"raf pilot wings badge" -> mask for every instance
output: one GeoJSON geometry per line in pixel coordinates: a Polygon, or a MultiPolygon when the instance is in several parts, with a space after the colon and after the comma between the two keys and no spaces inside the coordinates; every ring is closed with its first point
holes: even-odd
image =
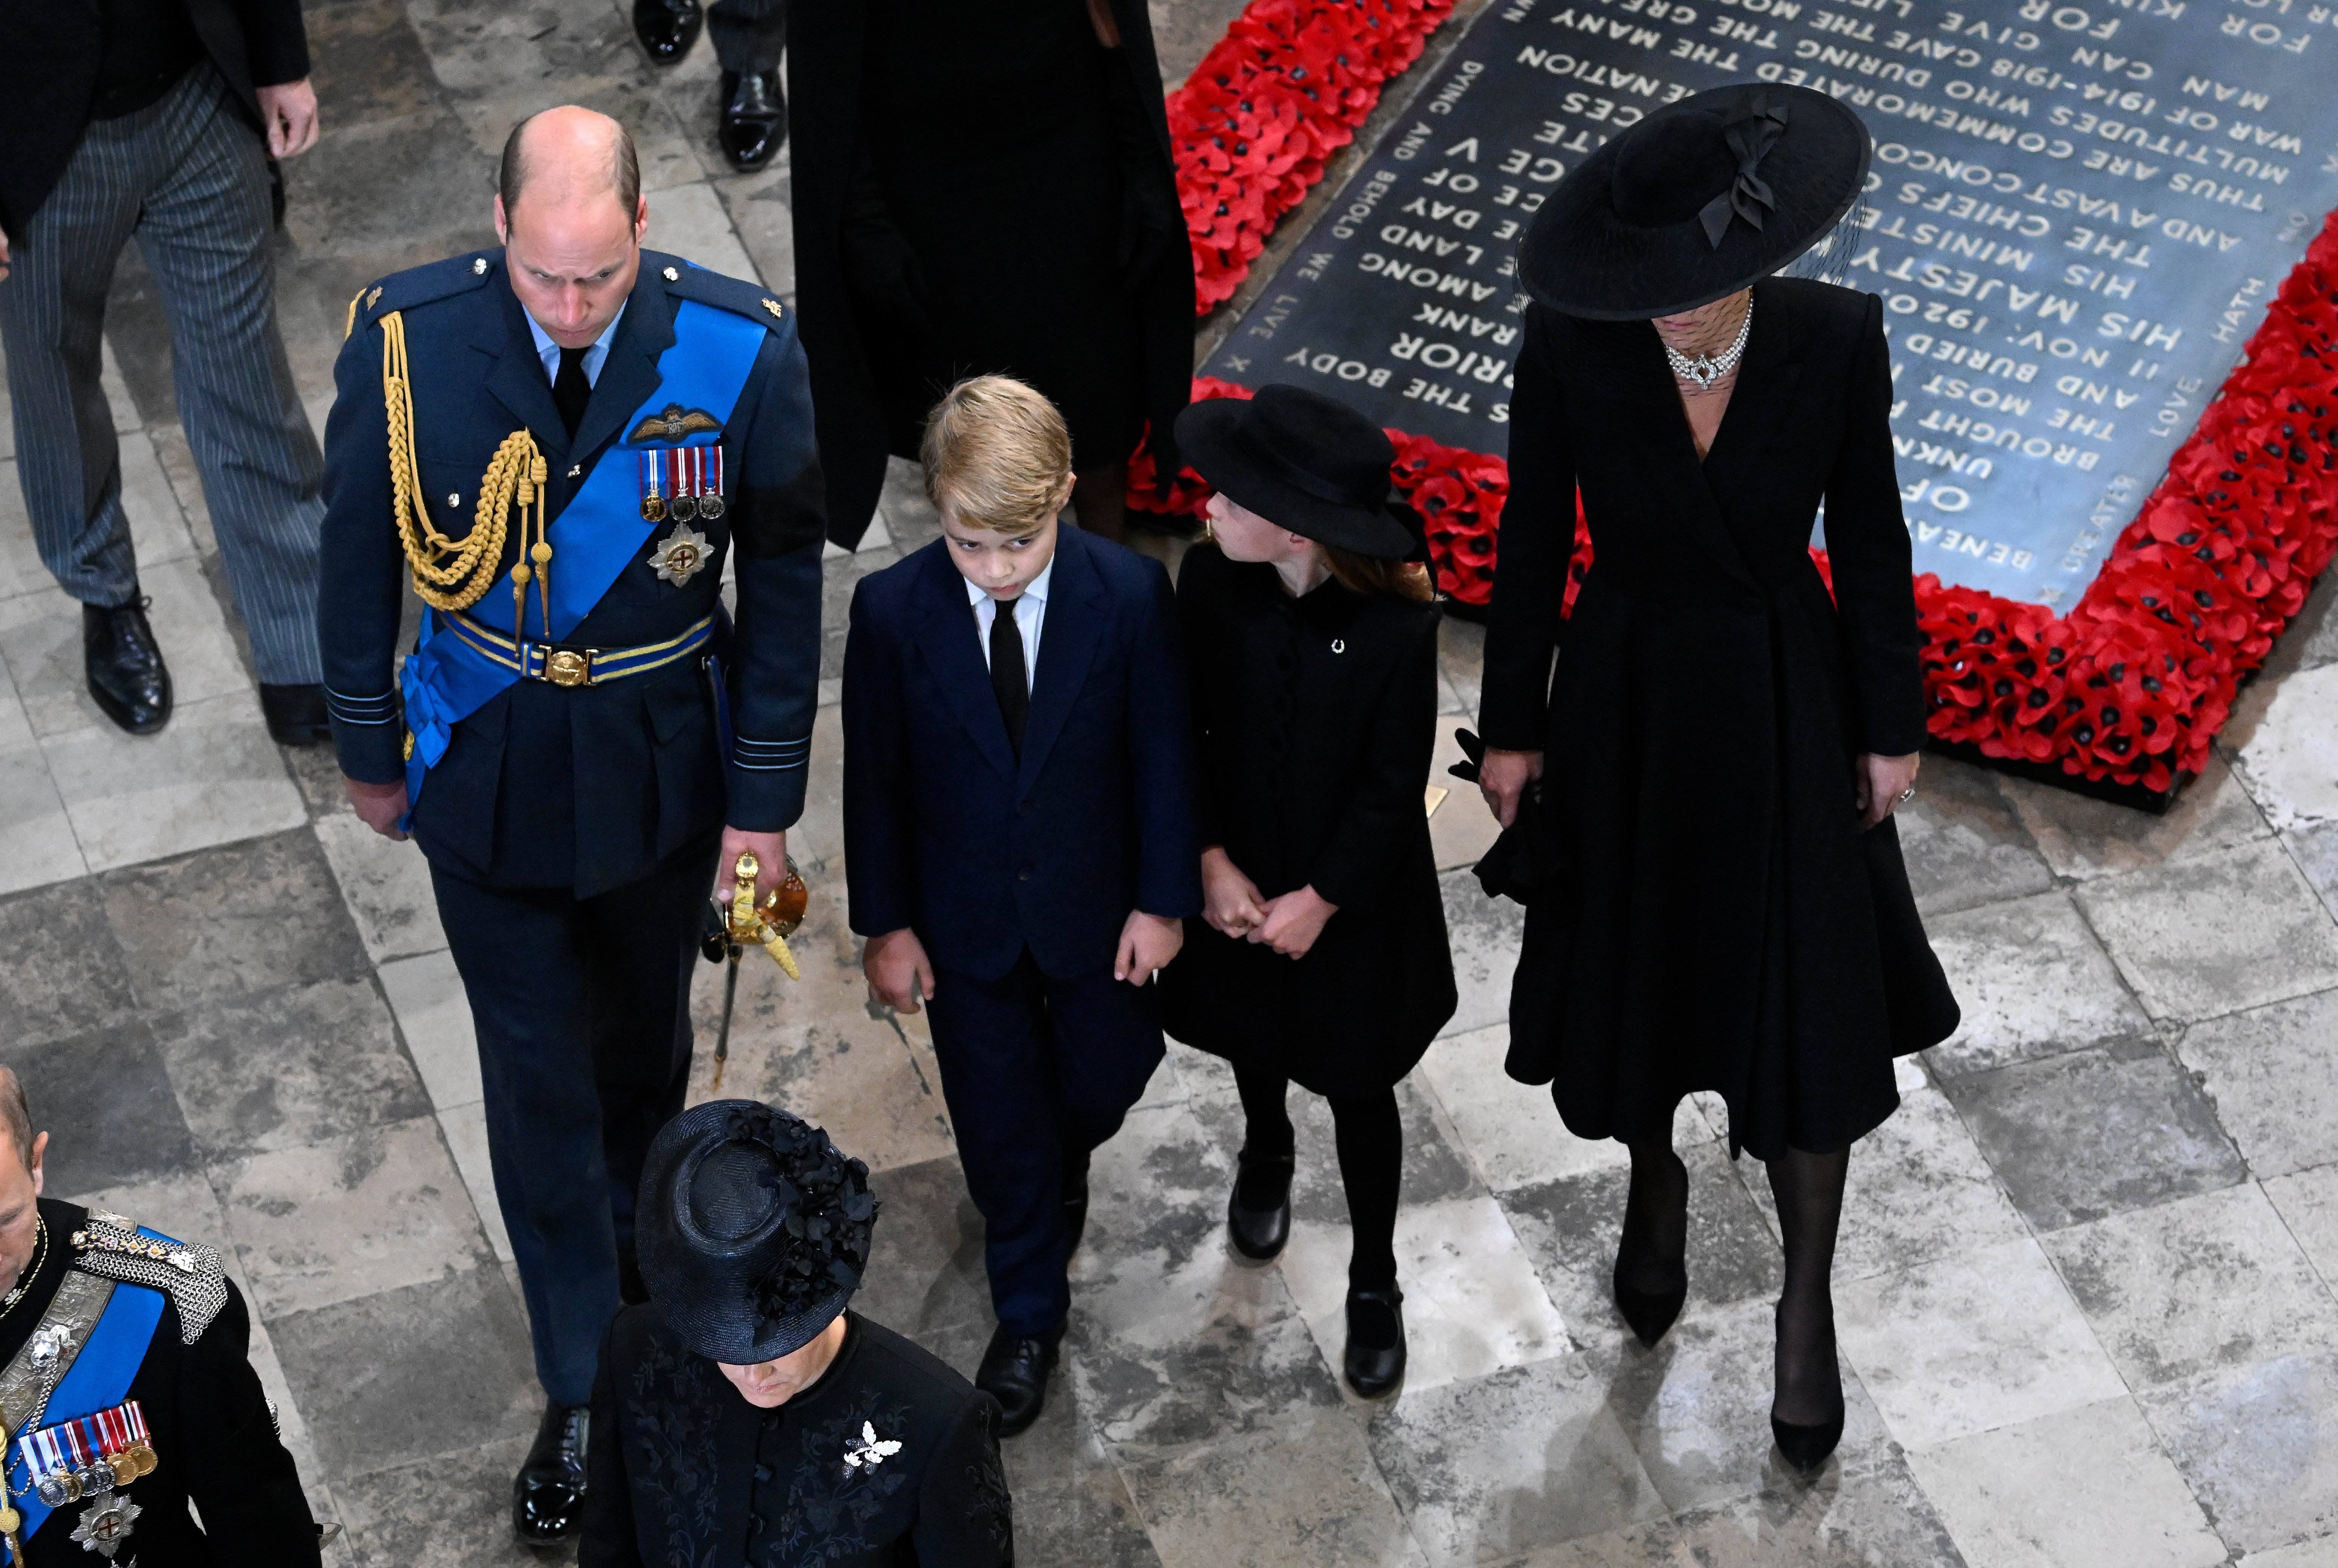
{"type": "Polygon", "coordinates": [[[702,409],[685,409],[680,403],[669,403],[662,413],[645,417],[631,431],[626,439],[630,445],[655,441],[676,442],[696,433],[721,433],[722,423],[702,409]]]}

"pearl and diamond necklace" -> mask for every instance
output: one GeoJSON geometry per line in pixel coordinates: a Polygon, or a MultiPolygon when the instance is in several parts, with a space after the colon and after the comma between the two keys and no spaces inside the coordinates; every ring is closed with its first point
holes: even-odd
{"type": "Polygon", "coordinates": [[[1733,342],[1718,355],[1686,356],[1667,344],[1664,349],[1670,366],[1676,377],[1695,383],[1702,390],[1706,390],[1734,368],[1744,355],[1750,336],[1752,302],[1749,298],[1744,318],[1733,342]]]}

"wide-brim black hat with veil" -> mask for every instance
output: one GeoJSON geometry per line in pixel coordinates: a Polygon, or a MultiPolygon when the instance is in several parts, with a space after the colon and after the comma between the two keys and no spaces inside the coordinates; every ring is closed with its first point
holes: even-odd
{"type": "Polygon", "coordinates": [[[1871,134],[1852,109],[1816,91],[1772,83],[1744,83],[1709,90],[1663,107],[1596,149],[1555,186],[1519,241],[1518,271],[1522,286],[1536,301],[1569,315],[1594,319],[1638,319],[1676,314],[1725,297],[1794,263],[1832,237],[1861,201],[1873,152],[1871,134]]]}
{"type": "Polygon", "coordinates": [[[664,1126],[652,1142],[638,1191],[635,1224],[640,1269],[655,1310],[690,1351],[733,1366],[758,1365],[801,1349],[837,1318],[859,1286],[867,1265],[877,1208],[863,1161],[843,1156],[822,1130],[764,1103],[727,1099],[690,1107],[664,1126]]]}

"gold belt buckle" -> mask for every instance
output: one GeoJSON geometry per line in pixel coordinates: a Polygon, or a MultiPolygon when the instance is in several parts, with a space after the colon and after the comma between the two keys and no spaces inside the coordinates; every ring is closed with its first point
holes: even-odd
{"type": "Polygon", "coordinates": [[[557,686],[570,688],[591,684],[591,651],[559,649],[546,652],[544,667],[544,679],[557,686]]]}

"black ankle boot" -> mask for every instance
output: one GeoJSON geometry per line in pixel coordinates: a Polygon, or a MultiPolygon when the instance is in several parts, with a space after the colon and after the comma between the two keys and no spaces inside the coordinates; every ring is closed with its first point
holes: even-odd
{"type": "Polygon", "coordinates": [[[1658,1200],[1636,1188],[1626,1205],[1626,1220],[1611,1279],[1614,1299],[1619,1312],[1645,1347],[1653,1348],[1675,1321],[1685,1301],[1686,1285],[1685,1260],[1686,1181],[1685,1166],[1675,1155],[1672,1161],[1679,1170],[1679,1204],[1666,1220],[1677,1216],[1675,1228],[1683,1240],[1683,1251],[1667,1259],[1655,1259],[1656,1221],[1648,1210],[1658,1200]],[[1663,1281],[1651,1289],[1651,1278],[1663,1281]]]}
{"type": "Polygon", "coordinates": [[[1407,1366],[1408,1353],[1400,1307],[1403,1296],[1393,1284],[1384,1287],[1361,1289],[1351,1287],[1346,1302],[1348,1337],[1343,1356],[1343,1372],[1351,1387],[1363,1398],[1376,1398],[1388,1395],[1400,1383],[1407,1366]]]}
{"type": "Polygon", "coordinates": [[[1238,1172],[1229,1201],[1228,1224],[1232,1243],[1240,1254],[1259,1262],[1276,1259],[1287,1242],[1291,1218],[1290,1189],[1295,1166],[1294,1155],[1252,1156],[1246,1148],[1238,1157],[1238,1172]]]}

